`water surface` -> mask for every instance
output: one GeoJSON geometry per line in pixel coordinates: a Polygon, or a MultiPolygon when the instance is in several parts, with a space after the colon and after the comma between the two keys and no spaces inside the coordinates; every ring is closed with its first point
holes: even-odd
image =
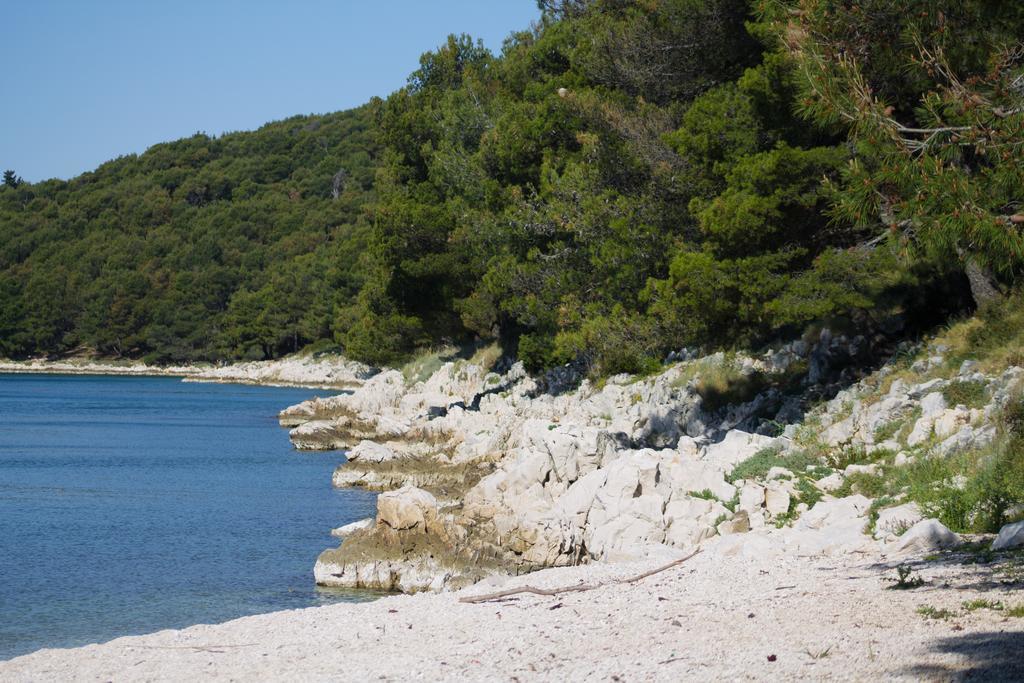
{"type": "Polygon", "coordinates": [[[366,594],[320,590],[313,585],[312,568],[318,552],[337,543],[328,535],[329,529],[373,514],[375,495],[360,490],[332,490],[329,475],[342,458],[338,453],[304,453],[291,450],[286,431],[277,426],[276,414],[281,408],[313,396],[312,390],[183,383],[173,378],[0,375],[0,660],[45,647],[65,647],[199,623],[214,623],[250,614],[365,598],[366,594]]]}

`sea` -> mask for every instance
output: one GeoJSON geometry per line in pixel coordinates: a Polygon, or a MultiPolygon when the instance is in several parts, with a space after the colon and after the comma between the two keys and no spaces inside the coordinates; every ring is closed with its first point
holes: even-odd
{"type": "Polygon", "coordinates": [[[218,623],[246,615],[379,597],[374,593],[316,588],[311,571],[318,553],[337,544],[329,529],[373,515],[376,495],[362,490],[334,490],[330,473],[345,457],[339,452],[296,452],[275,417],[280,409],[314,396],[314,390],[181,382],[177,378],[0,374],[0,661],[43,648],[69,647],[201,623],[218,623]]]}

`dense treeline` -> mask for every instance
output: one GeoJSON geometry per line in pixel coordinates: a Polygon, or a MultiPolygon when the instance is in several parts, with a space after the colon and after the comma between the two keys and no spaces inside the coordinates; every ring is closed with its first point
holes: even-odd
{"type": "Polygon", "coordinates": [[[423,59],[404,89],[359,111],[317,119],[292,119],[251,134],[186,140],[113,162],[69,183],[24,184],[0,190],[1,352],[20,354],[86,345],[110,354],[156,353],[160,358],[270,356],[318,339],[335,339],[354,357],[374,363],[394,362],[421,345],[476,337],[501,339],[533,368],[583,358],[598,372],[641,371],[673,348],[759,343],[824,320],[880,330],[919,311],[938,316],[972,299],[980,304],[1012,285],[1024,259],[1020,212],[1024,110],[1024,11],[1014,3],[953,0],[818,0],[749,2],[737,0],[542,0],[539,24],[509,37],[498,57],[467,36],[454,36],[423,59]],[[343,166],[348,173],[341,196],[332,199],[332,177],[343,166]]]}
{"type": "Polygon", "coordinates": [[[273,356],[331,336],[335,303],[351,297],[362,285],[360,262],[370,230],[364,207],[372,198],[372,183],[377,154],[371,111],[365,108],[327,116],[294,117],[251,132],[212,137],[203,134],[150,148],[143,155],[120,157],[68,182],[53,180],[29,185],[12,176],[0,193],[0,354],[17,356],[88,349],[104,355],[144,357],[154,361],[273,356]]]}

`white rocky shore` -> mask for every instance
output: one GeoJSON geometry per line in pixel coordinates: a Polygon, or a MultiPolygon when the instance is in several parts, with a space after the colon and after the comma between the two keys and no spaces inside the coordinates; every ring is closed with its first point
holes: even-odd
{"type": "Polygon", "coordinates": [[[25,374],[111,375],[148,376],[163,376],[182,377],[196,375],[203,371],[204,367],[187,365],[157,366],[135,361],[111,361],[80,359],[54,360],[42,359],[34,359],[23,361],[17,361],[0,358],[0,373],[25,374]]]}
{"type": "Polygon", "coordinates": [[[549,377],[547,386],[515,365],[500,375],[465,362],[448,363],[426,381],[408,385],[399,371],[382,371],[349,394],[301,403],[280,413],[295,446],[301,449],[347,449],[347,461],[335,471],[334,486],[361,486],[381,490],[376,518],[335,532],[344,539],[340,547],[323,552],[315,566],[315,578],[321,585],[413,591],[458,589],[491,575],[515,575],[548,567],[641,560],[696,545],[710,538],[735,535],[745,554],[837,557],[860,552],[888,552],[905,530],[926,516],[916,503],[896,498],[876,503],[843,485],[847,478],[895,471],[924,458],[942,458],[989,443],[996,436],[995,417],[1020,387],[1024,370],[1015,366],[993,376],[981,374],[971,361],[953,369],[949,378],[936,377],[941,357],[895,379],[893,366],[883,367],[805,414],[801,400],[828,385],[828,357],[852,356],[858,341],[827,338],[814,348],[798,343],[754,357],[715,356],[680,362],[651,378],[613,377],[600,389],[585,381],[576,389],[562,390],[549,377]],[[796,372],[796,396],[780,391],[781,381],[739,403],[713,403],[706,378],[725,375],[732,384],[785,379],[796,372]],[[946,404],[950,386],[971,386],[985,401],[979,408],[946,404]],[[769,543],[759,531],[779,527],[769,543]]]}
{"type": "Polygon", "coordinates": [[[199,364],[187,365],[151,365],[138,361],[111,361],[80,359],[55,360],[37,359],[22,361],[0,360],[0,373],[151,376],[181,377],[188,382],[209,382],[304,387],[330,389],[345,389],[358,386],[374,372],[366,366],[336,355],[307,355],[298,354],[271,361],[257,361],[220,365],[199,364]]]}

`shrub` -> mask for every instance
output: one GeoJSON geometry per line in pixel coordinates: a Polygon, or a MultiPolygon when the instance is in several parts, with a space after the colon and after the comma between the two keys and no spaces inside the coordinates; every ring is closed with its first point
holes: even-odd
{"type": "Polygon", "coordinates": [[[951,406],[964,405],[970,408],[982,408],[987,402],[987,391],[985,383],[978,381],[957,381],[947,385],[942,392],[947,404],[951,406]]]}
{"type": "Polygon", "coordinates": [[[900,430],[904,423],[903,419],[894,419],[877,427],[874,432],[874,439],[875,443],[880,443],[888,440],[895,436],[900,430]]]}
{"type": "Polygon", "coordinates": [[[772,446],[760,450],[752,456],[735,467],[726,479],[730,482],[734,482],[740,479],[756,479],[765,477],[772,467],[783,467],[795,472],[801,471],[814,462],[805,453],[799,452],[783,456],[781,447],[772,446]]]}

